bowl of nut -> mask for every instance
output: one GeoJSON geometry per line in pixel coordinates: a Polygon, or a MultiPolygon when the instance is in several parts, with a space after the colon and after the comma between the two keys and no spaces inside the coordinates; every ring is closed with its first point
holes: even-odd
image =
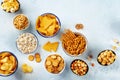
{"type": "Polygon", "coordinates": [[[100,65],[107,66],[112,64],[112,62],[113,64],[116,59],[116,53],[114,51],[107,49],[108,50],[104,50],[100,52],[97,58],[97,60],[100,65]]]}
{"type": "Polygon", "coordinates": [[[23,33],[19,35],[16,41],[16,45],[18,50],[23,53],[26,54],[34,52],[37,48],[38,46],[38,40],[36,36],[32,33],[23,33]]]}
{"type": "Polygon", "coordinates": [[[1,2],[1,7],[4,11],[8,13],[12,13],[17,12],[20,8],[20,4],[18,0],[3,0],[3,2],[1,2]]]}
{"type": "Polygon", "coordinates": [[[46,38],[49,38],[54,36],[57,35],[58,32],[60,31],[61,25],[59,18],[54,14],[50,13],[45,13],[39,16],[38,17],[36,21],[36,31],[42,36],[46,38]]]}
{"type": "Polygon", "coordinates": [[[18,61],[15,55],[12,53],[8,51],[2,51],[4,52],[0,52],[0,76],[2,76],[6,77],[11,75],[15,73],[18,67],[18,61]]]}
{"type": "Polygon", "coordinates": [[[13,20],[13,24],[16,29],[19,30],[25,30],[30,26],[30,22],[27,16],[23,14],[19,14],[15,16],[13,20]]]}
{"type": "Polygon", "coordinates": [[[80,59],[75,59],[75,61],[74,59],[70,65],[70,68],[73,73],[77,75],[82,76],[86,75],[89,69],[89,68],[86,62],[80,59]]]}
{"type": "Polygon", "coordinates": [[[65,68],[65,61],[64,60],[60,55],[56,54],[51,54],[53,55],[50,55],[46,58],[45,63],[45,67],[48,72],[54,74],[59,74],[63,72],[65,68]]]}
{"type": "Polygon", "coordinates": [[[82,34],[81,33],[73,32],[70,30],[66,30],[65,33],[64,33],[61,35],[61,39],[60,39],[62,43],[62,47],[64,51],[67,55],[69,55],[73,57],[78,56],[84,53],[85,53],[85,52],[87,48],[87,41],[86,37],[82,34]]]}

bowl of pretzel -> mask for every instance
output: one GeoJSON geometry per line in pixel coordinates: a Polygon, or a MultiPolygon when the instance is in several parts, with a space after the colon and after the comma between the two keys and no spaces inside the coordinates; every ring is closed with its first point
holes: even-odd
{"type": "Polygon", "coordinates": [[[63,49],[67,55],[74,56],[78,56],[82,54],[86,51],[87,47],[87,41],[86,37],[82,34],[77,32],[73,32],[70,30],[65,30],[65,32],[61,35],[61,39],[60,40],[62,41],[62,45],[63,49]]]}

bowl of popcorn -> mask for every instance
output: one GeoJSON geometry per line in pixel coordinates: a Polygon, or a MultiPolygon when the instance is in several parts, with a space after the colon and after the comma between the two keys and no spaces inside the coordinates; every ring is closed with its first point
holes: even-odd
{"type": "Polygon", "coordinates": [[[58,74],[62,73],[65,67],[65,63],[64,60],[60,55],[56,54],[51,54],[53,55],[50,55],[46,58],[45,63],[45,67],[48,72],[54,74],[58,74]]]}
{"type": "Polygon", "coordinates": [[[116,59],[116,53],[114,51],[110,50],[106,49],[108,50],[104,50],[100,52],[97,58],[98,63],[104,66],[107,66],[112,64],[112,62],[113,64],[116,59]]]}
{"type": "Polygon", "coordinates": [[[18,0],[3,0],[3,2],[1,2],[1,7],[5,12],[12,13],[17,12],[20,8],[20,4],[18,0]]]}
{"type": "Polygon", "coordinates": [[[89,68],[86,62],[80,59],[75,59],[75,61],[74,59],[70,65],[70,68],[73,73],[77,75],[82,76],[86,75],[89,69],[89,68]]]}
{"type": "Polygon", "coordinates": [[[23,33],[19,35],[16,41],[16,44],[19,51],[25,54],[26,54],[34,52],[37,48],[38,44],[38,40],[36,36],[34,34],[30,33],[23,33]]]}
{"type": "Polygon", "coordinates": [[[38,17],[36,21],[36,29],[39,34],[44,37],[47,38],[55,36],[60,30],[61,24],[59,19],[55,14],[49,13],[45,13],[39,16],[38,17]]]}
{"type": "Polygon", "coordinates": [[[18,61],[15,55],[12,53],[8,51],[2,51],[4,52],[0,52],[0,76],[6,76],[4,77],[9,76],[16,72],[16,71],[18,67],[18,61]]]}
{"type": "Polygon", "coordinates": [[[63,33],[62,34],[60,39],[62,43],[62,47],[66,54],[74,57],[77,56],[81,55],[82,54],[86,51],[87,47],[87,41],[86,37],[82,34],[81,33],[73,32],[71,30],[67,30],[63,33]]]}
{"type": "Polygon", "coordinates": [[[30,22],[27,16],[23,14],[19,14],[15,16],[13,20],[13,24],[16,29],[19,30],[25,30],[30,26],[30,22]]]}

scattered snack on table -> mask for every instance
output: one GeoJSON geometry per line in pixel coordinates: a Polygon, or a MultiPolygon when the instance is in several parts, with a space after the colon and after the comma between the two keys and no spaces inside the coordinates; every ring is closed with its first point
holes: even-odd
{"type": "Polygon", "coordinates": [[[112,49],[115,50],[117,49],[117,46],[112,46],[112,49]]]}
{"type": "Polygon", "coordinates": [[[87,65],[85,61],[84,63],[84,61],[79,59],[75,59],[71,64],[70,67],[73,73],[77,74],[77,75],[81,76],[85,75],[88,71],[88,65],[87,65]]]}
{"type": "Polygon", "coordinates": [[[90,62],[92,60],[93,56],[91,53],[90,56],[89,54],[87,58],[90,62]]]}
{"type": "Polygon", "coordinates": [[[66,52],[70,55],[75,56],[77,56],[81,54],[86,50],[87,44],[86,38],[81,34],[79,33],[75,33],[70,30],[66,30],[65,33],[63,33],[61,37],[62,45],[63,48],[65,52],[66,52]]]}
{"type": "Polygon", "coordinates": [[[94,67],[96,65],[93,63],[91,63],[91,66],[94,67]]]}
{"type": "Polygon", "coordinates": [[[34,56],[33,55],[29,55],[28,58],[31,62],[32,61],[34,60],[34,56]]]}
{"type": "Polygon", "coordinates": [[[41,62],[41,58],[39,53],[35,53],[35,59],[37,63],[41,62]]]}
{"type": "Polygon", "coordinates": [[[48,72],[55,74],[58,74],[59,73],[64,69],[65,65],[64,59],[59,55],[57,54],[51,54],[53,55],[49,55],[46,59],[45,64],[45,68],[46,68],[48,72]]]}
{"type": "Polygon", "coordinates": [[[33,72],[33,68],[25,63],[23,64],[22,64],[21,68],[24,73],[29,73],[33,72]]]}
{"type": "Polygon", "coordinates": [[[49,52],[53,51],[56,52],[59,45],[59,42],[52,42],[52,44],[49,40],[43,47],[43,49],[49,52]]]}
{"type": "Polygon", "coordinates": [[[48,13],[49,14],[44,14],[38,17],[36,23],[36,30],[41,34],[44,36],[52,36],[58,32],[60,28],[60,22],[59,24],[58,19],[55,15],[48,13]]]}
{"type": "Polygon", "coordinates": [[[106,66],[111,64],[115,61],[116,57],[116,54],[111,50],[105,50],[101,52],[98,56],[97,61],[102,65],[106,66]]]}
{"type": "Polygon", "coordinates": [[[75,27],[77,30],[83,29],[84,28],[83,24],[76,24],[75,27]]]}
{"type": "Polygon", "coordinates": [[[20,30],[24,30],[28,28],[30,23],[28,19],[25,15],[21,14],[17,15],[13,20],[13,23],[16,29],[20,30]]]}
{"type": "Polygon", "coordinates": [[[28,58],[31,62],[32,60],[33,62],[34,58],[37,63],[41,62],[41,57],[39,53],[35,53],[35,55],[29,55],[28,58]]]}
{"type": "Polygon", "coordinates": [[[2,9],[6,12],[11,13],[18,11],[20,8],[20,4],[18,0],[3,0],[3,2],[1,4],[2,9]]]}
{"type": "Polygon", "coordinates": [[[16,58],[12,53],[8,52],[1,52],[0,55],[0,75],[9,75],[15,72],[17,68],[18,63],[16,58]]]}
{"type": "Polygon", "coordinates": [[[20,35],[17,40],[17,46],[19,50],[23,53],[28,54],[26,53],[31,53],[36,50],[38,43],[37,44],[37,39],[33,34],[29,33],[24,33],[20,35]]]}

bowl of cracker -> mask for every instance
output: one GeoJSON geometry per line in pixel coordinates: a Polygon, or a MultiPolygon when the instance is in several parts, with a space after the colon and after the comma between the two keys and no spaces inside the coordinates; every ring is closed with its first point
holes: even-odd
{"type": "Polygon", "coordinates": [[[60,39],[62,43],[62,47],[64,51],[67,55],[69,55],[73,57],[78,56],[84,53],[85,53],[85,52],[87,48],[87,41],[86,37],[82,34],[77,32],[72,32],[72,31],[68,29],[69,30],[65,30],[64,34],[63,32],[60,39]]]}
{"type": "Polygon", "coordinates": [[[97,58],[98,63],[103,66],[108,66],[112,64],[113,64],[116,59],[116,53],[114,51],[107,49],[108,50],[104,50],[100,52],[97,58]]]}
{"type": "Polygon", "coordinates": [[[65,68],[65,62],[63,58],[58,54],[53,54],[51,55],[50,55],[46,58],[45,63],[45,67],[48,72],[54,74],[59,74],[63,72],[65,68]]]}
{"type": "Polygon", "coordinates": [[[39,16],[38,17],[36,21],[36,31],[42,36],[46,38],[49,38],[54,36],[57,35],[58,32],[60,31],[61,25],[59,18],[54,14],[52,13],[45,13],[39,16]]]}
{"type": "Polygon", "coordinates": [[[5,76],[3,77],[9,76],[16,72],[16,71],[18,67],[18,61],[15,55],[12,53],[8,51],[2,51],[4,52],[0,52],[0,76],[5,76]]]}

